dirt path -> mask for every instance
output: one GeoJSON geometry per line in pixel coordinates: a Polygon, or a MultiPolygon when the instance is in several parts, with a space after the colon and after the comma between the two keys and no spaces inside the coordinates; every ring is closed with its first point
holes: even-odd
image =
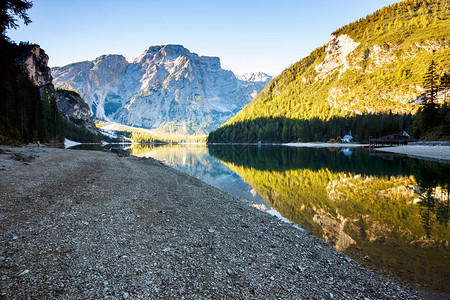
{"type": "Polygon", "coordinates": [[[48,148],[0,148],[37,157],[28,163],[11,160],[9,154],[0,154],[0,296],[7,299],[78,298],[183,298],[230,298],[287,299],[291,298],[414,299],[419,297],[415,292],[371,271],[336,251],[329,245],[269,215],[247,206],[242,202],[192,177],[170,168],[152,159],[126,158],[104,152],[63,150],[48,148]]]}

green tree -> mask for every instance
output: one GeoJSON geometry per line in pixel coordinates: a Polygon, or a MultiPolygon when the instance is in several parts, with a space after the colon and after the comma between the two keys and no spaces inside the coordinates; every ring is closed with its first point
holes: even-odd
{"type": "Polygon", "coordinates": [[[439,123],[436,104],[435,101],[437,96],[438,86],[438,81],[439,77],[436,71],[436,65],[434,61],[431,61],[428,70],[424,76],[424,86],[426,90],[426,102],[421,112],[422,116],[422,124],[420,124],[425,132],[426,131],[435,126],[439,123]]]}
{"type": "Polygon", "coordinates": [[[438,85],[439,77],[436,70],[436,65],[434,61],[435,60],[432,60],[428,68],[428,70],[424,76],[424,86],[426,90],[426,94],[427,102],[426,104],[430,105],[434,105],[437,95],[438,89],[438,85]]]}

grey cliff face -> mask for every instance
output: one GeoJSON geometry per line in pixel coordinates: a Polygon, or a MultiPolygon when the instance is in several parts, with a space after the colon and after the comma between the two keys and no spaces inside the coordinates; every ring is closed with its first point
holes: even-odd
{"type": "Polygon", "coordinates": [[[233,116],[255,97],[271,78],[264,74],[246,78],[239,78],[230,71],[222,69],[219,58],[200,56],[179,45],[167,45],[163,46],[152,46],[130,63],[126,62],[125,57],[118,55],[104,55],[91,62],[82,62],[52,69],[56,86],[76,90],[84,98],[91,108],[94,116],[99,119],[117,122],[129,125],[185,134],[206,133],[216,128],[233,116]]]}
{"type": "MultiPolygon", "coordinates": [[[[55,91],[52,81],[51,70],[48,66],[49,57],[37,44],[27,49],[16,62],[30,78],[36,86],[40,87],[41,96],[45,92],[55,98],[58,109],[69,121],[77,125],[85,127],[92,131],[96,130],[89,106],[80,96],[78,93],[64,90],[59,90],[55,91]]],[[[85,69],[90,68],[93,63],[84,64],[85,69]]],[[[70,73],[66,75],[70,78],[70,73]]]]}
{"type": "Polygon", "coordinates": [[[31,79],[36,86],[41,86],[52,83],[51,69],[48,66],[48,62],[49,58],[45,51],[37,45],[31,47],[21,55],[21,57],[16,61],[17,65],[22,67],[23,71],[30,76],[31,79]]]}
{"type": "Polygon", "coordinates": [[[69,120],[77,125],[83,126],[87,128],[92,131],[95,131],[95,126],[93,118],[92,118],[90,109],[87,103],[82,99],[78,93],[72,91],[62,90],[56,90],[55,93],[56,103],[58,108],[60,112],[64,114],[69,120]]]}

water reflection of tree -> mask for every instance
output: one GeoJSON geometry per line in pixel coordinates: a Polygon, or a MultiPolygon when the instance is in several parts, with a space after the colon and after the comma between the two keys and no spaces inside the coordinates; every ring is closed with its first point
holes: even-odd
{"type": "Polygon", "coordinates": [[[449,217],[449,190],[447,185],[446,192],[447,190],[447,200],[442,193],[440,199],[437,199],[434,194],[433,188],[425,188],[424,193],[420,196],[421,200],[419,203],[421,207],[420,213],[423,225],[428,238],[430,237],[433,225],[436,221],[443,225],[447,228],[449,217]]]}
{"type": "Polygon", "coordinates": [[[364,220],[362,214],[359,219],[359,223],[358,224],[360,233],[360,237],[363,239],[366,239],[367,235],[367,225],[364,220]]]}
{"type": "Polygon", "coordinates": [[[430,237],[433,221],[433,214],[435,207],[435,199],[432,194],[432,190],[431,188],[427,188],[423,194],[420,197],[422,201],[420,203],[421,209],[420,213],[423,225],[426,232],[428,238],[430,237]]]}
{"type": "MultiPolygon", "coordinates": [[[[436,211],[436,215],[437,221],[445,226],[449,225],[448,224],[449,216],[449,202],[450,204],[449,198],[450,190],[449,192],[449,188],[448,184],[446,188],[447,194],[447,199],[443,201],[439,201],[437,204],[436,211]]],[[[441,198],[444,199],[444,197],[441,198]]]]}
{"type": "Polygon", "coordinates": [[[231,163],[260,170],[279,171],[305,169],[317,171],[325,168],[333,172],[344,172],[381,177],[384,176],[406,176],[413,175],[417,180],[419,185],[425,187],[445,186],[450,184],[450,165],[436,162],[414,159],[408,159],[401,155],[396,155],[380,153],[369,153],[363,149],[355,149],[352,153],[350,161],[340,149],[316,148],[281,147],[263,147],[259,148],[255,146],[215,146],[208,146],[209,154],[218,158],[222,161],[231,163]]]}

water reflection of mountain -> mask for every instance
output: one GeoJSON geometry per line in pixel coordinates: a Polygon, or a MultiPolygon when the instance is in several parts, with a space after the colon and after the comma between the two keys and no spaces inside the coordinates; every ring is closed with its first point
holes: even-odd
{"type": "Polygon", "coordinates": [[[151,145],[142,144],[135,145],[130,149],[133,156],[150,157],[157,159],[166,163],[185,173],[189,174],[238,198],[260,207],[266,206],[266,202],[257,194],[251,186],[243,181],[239,176],[224,165],[220,160],[213,156],[209,155],[208,148],[204,145],[151,145]]]}
{"type": "Polygon", "coordinates": [[[366,261],[376,267],[383,266],[408,281],[430,286],[437,290],[450,291],[444,279],[450,277],[449,243],[450,239],[448,224],[449,207],[448,196],[448,165],[409,159],[396,155],[380,155],[359,149],[354,150],[350,158],[337,150],[307,148],[303,149],[294,149],[282,147],[272,147],[268,148],[219,146],[209,148],[211,153],[224,161],[225,165],[237,173],[248,183],[274,208],[291,221],[304,227],[333,245],[340,250],[358,257],[367,257],[366,261]]]}
{"type": "Polygon", "coordinates": [[[430,186],[434,186],[437,184],[446,185],[450,185],[450,165],[434,162],[408,158],[402,155],[374,152],[370,152],[366,149],[356,149],[352,150],[351,156],[346,152],[338,148],[310,148],[288,147],[272,147],[238,146],[222,145],[220,146],[208,146],[209,153],[223,161],[247,167],[251,167],[260,170],[266,170],[279,171],[295,169],[301,169],[320,170],[325,168],[334,172],[347,172],[371,176],[396,176],[400,175],[407,176],[414,175],[417,180],[421,185],[430,186]]]}

